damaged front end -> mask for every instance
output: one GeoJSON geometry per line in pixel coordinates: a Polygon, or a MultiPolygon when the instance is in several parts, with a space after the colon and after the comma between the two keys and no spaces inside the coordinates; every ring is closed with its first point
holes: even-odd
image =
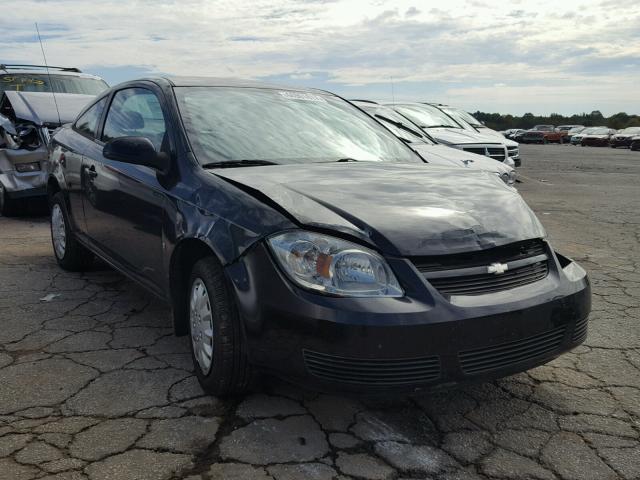
{"type": "Polygon", "coordinates": [[[55,98],[51,92],[7,91],[3,92],[0,101],[0,213],[5,214],[16,207],[16,203],[25,198],[46,195],[46,187],[49,169],[49,154],[48,147],[51,135],[61,124],[73,121],[82,108],[92,99],[94,95],[56,93],[55,98]]]}
{"type": "Polygon", "coordinates": [[[48,167],[48,146],[50,135],[49,128],[45,125],[36,123],[32,120],[28,120],[17,118],[7,95],[3,95],[0,105],[0,183],[6,197],[10,200],[46,194],[46,186],[48,167]]]}

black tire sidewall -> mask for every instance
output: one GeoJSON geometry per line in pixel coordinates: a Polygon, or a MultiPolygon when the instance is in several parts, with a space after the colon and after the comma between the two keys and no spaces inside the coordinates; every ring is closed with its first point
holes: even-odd
{"type": "Polygon", "coordinates": [[[69,250],[69,243],[70,233],[68,217],[64,203],[64,199],[60,193],[53,196],[50,211],[50,230],[53,252],[55,257],[59,264],[64,264],[66,259],[67,263],[70,255],[69,250]],[[66,244],[64,256],[60,258],[55,248],[53,234],[53,225],[52,223],[53,207],[58,204],[61,210],[64,223],[66,244]]]}
{"type": "Polygon", "coordinates": [[[8,193],[5,187],[0,183],[0,215],[5,216],[10,216],[15,215],[15,205],[13,201],[8,197],[8,193]]]}
{"type": "Polygon", "coordinates": [[[187,286],[185,298],[187,303],[186,308],[188,323],[188,336],[192,360],[195,373],[203,389],[208,393],[222,396],[230,394],[240,393],[245,387],[244,376],[245,362],[244,335],[241,328],[236,301],[232,294],[228,281],[220,264],[214,256],[201,259],[193,267],[187,286]],[[207,290],[213,321],[213,362],[208,374],[204,374],[196,358],[191,337],[190,298],[193,284],[197,278],[202,280],[207,290]]]}
{"type": "Polygon", "coordinates": [[[66,203],[64,197],[61,192],[57,192],[52,198],[50,206],[50,230],[53,253],[58,263],[63,269],[71,271],[81,271],[86,269],[91,263],[94,255],[83,246],[77,242],[73,233],[70,228],[69,216],[66,207],[66,203]],[[60,258],[56,252],[53,240],[52,215],[54,205],[59,205],[62,213],[64,224],[66,241],[64,257],[60,258]]]}

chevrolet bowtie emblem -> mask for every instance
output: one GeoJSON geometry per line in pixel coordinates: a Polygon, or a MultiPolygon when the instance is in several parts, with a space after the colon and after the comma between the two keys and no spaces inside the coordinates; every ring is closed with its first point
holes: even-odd
{"type": "Polygon", "coordinates": [[[507,264],[497,263],[493,263],[487,267],[487,271],[488,273],[501,274],[507,271],[508,270],[508,266],[507,264]]]}

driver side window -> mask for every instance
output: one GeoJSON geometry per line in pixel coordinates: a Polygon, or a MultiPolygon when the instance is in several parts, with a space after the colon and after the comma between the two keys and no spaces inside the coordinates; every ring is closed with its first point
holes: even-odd
{"type": "Polygon", "coordinates": [[[102,140],[106,142],[115,138],[127,136],[135,136],[148,138],[159,152],[160,151],[166,134],[166,125],[159,100],[152,91],[141,88],[130,88],[116,92],[108,111],[103,131],[102,140]]]}

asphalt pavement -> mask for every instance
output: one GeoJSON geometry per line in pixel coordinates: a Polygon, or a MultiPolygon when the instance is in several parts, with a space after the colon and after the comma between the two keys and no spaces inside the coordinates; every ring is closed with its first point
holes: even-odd
{"type": "Polygon", "coordinates": [[[546,365],[496,382],[452,388],[417,396],[383,400],[317,394],[267,378],[256,391],[241,398],[223,400],[203,395],[192,372],[187,339],[173,337],[169,309],[119,274],[103,266],[79,275],[62,271],[54,262],[47,217],[0,218],[0,479],[5,480],[202,480],[225,479],[259,480],[392,479],[640,479],[640,152],[564,145],[524,146],[519,190],[544,223],[555,249],[578,260],[588,271],[593,285],[593,310],[586,344],[546,365]]]}

